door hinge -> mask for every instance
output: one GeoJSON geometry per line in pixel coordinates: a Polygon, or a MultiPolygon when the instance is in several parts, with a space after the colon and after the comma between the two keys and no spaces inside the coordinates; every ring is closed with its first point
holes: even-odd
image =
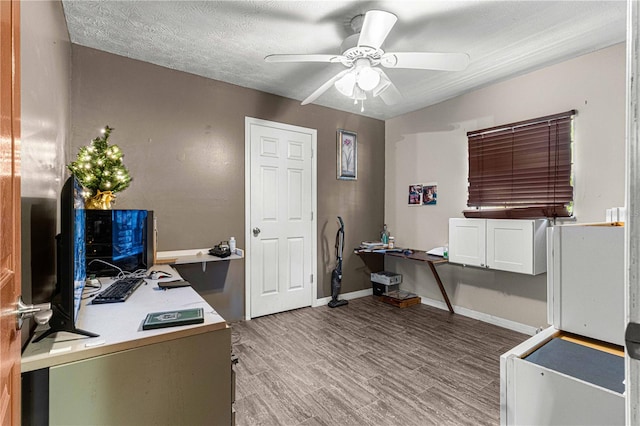
{"type": "Polygon", "coordinates": [[[311,149],[311,158],[314,158],[314,151],[315,150],[311,149]]]}
{"type": "Polygon", "coordinates": [[[315,220],[314,219],[314,213],[312,210],[311,215],[311,221],[315,220]]]}
{"type": "Polygon", "coordinates": [[[313,282],[314,277],[312,273],[310,276],[310,283],[314,283],[313,282]]]}

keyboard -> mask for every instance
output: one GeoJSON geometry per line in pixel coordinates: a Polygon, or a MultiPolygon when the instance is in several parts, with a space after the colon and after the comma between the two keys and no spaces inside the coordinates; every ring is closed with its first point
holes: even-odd
{"type": "Polygon", "coordinates": [[[129,296],[144,282],[144,278],[124,278],[117,280],[106,289],[101,292],[93,299],[92,303],[94,304],[117,303],[126,301],[129,296]]]}

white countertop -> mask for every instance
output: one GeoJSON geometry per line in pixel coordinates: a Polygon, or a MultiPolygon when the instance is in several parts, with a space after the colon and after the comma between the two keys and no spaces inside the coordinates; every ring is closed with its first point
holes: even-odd
{"type": "MultiPolygon", "coordinates": [[[[115,352],[226,328],[226,322],[192,287],[185,287],[163,290],[158,287],[158,281],[148,279],[124,303],[117,303],[92,305],[89,298],[83,301],[76,324],[76,328],[99,334],[99,337],[89,338],[63,332],[48,337],[37,343],[30,342],[22,355],[22,372],[30,371],[115,352]],[[148,313],[191,308],[203,307],[206,320],[201,324],[190,325],[149,330],[142,330],[142,323],[148,313]]],[[[155,265],[151,270],[163,270],[171,273],[174,278],[180,275],[168,265],[155,265]]],[[[85,288],[85,294],[95,289],[85,288]]],[[[101,279],[106,283],[111,283],[110,279],[101,279]]],[[[33,338],[40,335],[38,330],[33,338]]]]}

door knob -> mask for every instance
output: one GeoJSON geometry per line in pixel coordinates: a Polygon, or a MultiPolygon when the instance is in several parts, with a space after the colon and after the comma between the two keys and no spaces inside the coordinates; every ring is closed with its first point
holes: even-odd
{"type": "Polygon", "coordinates": [[[254,237],[257,237],[260,233],[261,232],[260,228],[256,227],[254,228],[253,229],[253,233],[254,237]]]}
{"type": "Polygon", "coordinates": [[[17,304],[17,308],[15,312],[17,319],[17,329],[21,329],[24,321],[29,318],[34,318],[37,324],[46,324],[51,318],[53,314],[50,303],[46,303],[31,305],[25,304],[20,295],[17,304]]]}

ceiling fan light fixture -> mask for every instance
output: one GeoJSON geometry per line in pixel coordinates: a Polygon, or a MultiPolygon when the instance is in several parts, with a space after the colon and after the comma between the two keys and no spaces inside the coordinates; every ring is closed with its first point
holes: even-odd
{"type": "Polygon", "coordinates": [[[355,85],[352,97],[355,101],[361,101],[367,99],[367,97],[365,91],[357,85],[355,85]]]}
{"type": "Polygon", "coordinates": [[[371,67],[367,66],[359,69],[356,80],[359,87],[363,90],[368,91],[372,90],[377,87],[381,80],[380,74],[375,71],[371,67]]]}
{"type": "Polygon", "coordinates": [[[354,89],[356,86],[356,74],[352,71],[346,74],[335,82],[334,85],[339,92],[345,96],[350,97],[354,96],[354,89]]]}

